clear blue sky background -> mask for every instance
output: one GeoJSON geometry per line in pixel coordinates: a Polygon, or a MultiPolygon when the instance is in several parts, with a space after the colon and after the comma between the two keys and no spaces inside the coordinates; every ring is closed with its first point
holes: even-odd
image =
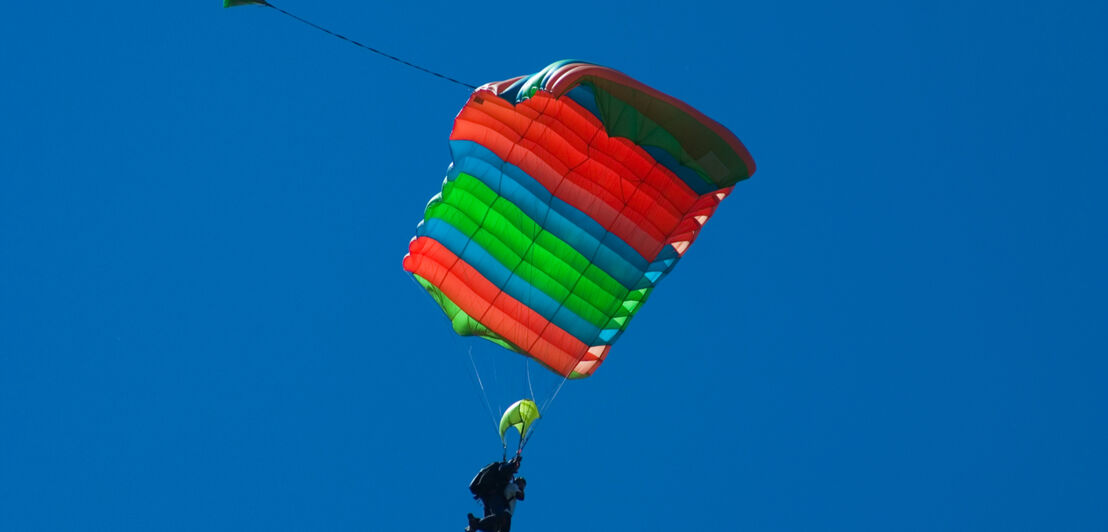
{"type": "MultiPolygon", "coordinates": [[[[614,67],[690,103],[737,132],[759,163],[758,174],[736,188],[677,270],[660,286],[595,378],[567,384],[529,447],[523,469],[532,482],[514,525],[519,532],[642,530],[1107,530],[1108,326],[1108,162],[1108,8],[1104,2],[583,2],[496,4],[285,0],[280,6],[377,47],[476,84],[531,73],[560,58],[578,58],[614,67]]],[[[449,161],[446,138],[467,91],[392,63],[261,8],[222,9],[218,2],[61,2],[10,2],[0,26],[0,529],[14,531],[461,530],[473,505],[464,487],[477,467],[500,454],[465,353],[476,341],[455,337],[433,303],[402,272],[400,261],[427,199],[437,191],[449,161]]]]}

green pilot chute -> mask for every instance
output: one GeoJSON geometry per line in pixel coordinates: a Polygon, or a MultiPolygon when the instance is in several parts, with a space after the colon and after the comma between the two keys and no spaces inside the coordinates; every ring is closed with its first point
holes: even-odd
{"type": "Polygon", "coordinates": [[[503,442],[508,429],[514,427],[519,431],[521,442],[526,436],[528,430],[532,423],[540,417],[539,409],[535,402],[527,399],[523,399],[516,402],[506,409],[500,421],[499,432],[503,442]]]}

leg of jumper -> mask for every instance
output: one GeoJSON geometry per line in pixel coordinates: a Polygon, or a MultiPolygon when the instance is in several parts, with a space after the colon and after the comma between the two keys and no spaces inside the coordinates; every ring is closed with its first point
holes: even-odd
{"type": "Polygon", "coordinates": [[[494,514],[481,519],[476,526],[476,530],[488,532],[501,532],[504,530],[503,525],[505,521],[505,516],[510,514],[494,514]]]}

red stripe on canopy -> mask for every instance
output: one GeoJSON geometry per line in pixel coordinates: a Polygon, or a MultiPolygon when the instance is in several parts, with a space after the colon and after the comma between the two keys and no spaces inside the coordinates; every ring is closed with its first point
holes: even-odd
{"type": "Polygon", "coordinates": [[[498,335],[561,375],[565,376],[576,370],[584,376],[591,375],[606,355],[608,346],[588,346],[522,303],[505,293],[466,262],[433,239],[419,236],[411,242],[403,263],[404,269],[425,279],[437,288],[464,312],[498,335]]]}
{"type": "Polygon", "coordinates": [[[475,93],[457,117],[451,139],[477,142],[507,162],[519,167],[553,194],[580,210],[633,248],[648,260],[654,260],[699,198],[681,179],[628,139],[609,137],[597,119],[570,99],[555,99],[543,92],[515,106],[494,95],[475,93]]]}

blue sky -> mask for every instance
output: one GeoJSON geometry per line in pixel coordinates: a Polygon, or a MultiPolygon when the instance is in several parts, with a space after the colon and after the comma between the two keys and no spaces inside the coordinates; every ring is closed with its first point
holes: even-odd
{"type": "MultiPolygon", "coordinates": [[[[1107,530],[1108,366],[1108,216],[1105,212],[1108,132],[1108,7],[1102,2],[604,2],[493,4],[286,1],[277,5],[382,49],[474,84],[530,73],[557,59],[576,58],[611,66],[694,105],[730,128],[748,145],[760,169],[725,202],[678,269],[663,282],[594,377],[565,386],[528,448],[523,470],[531,482],[514,524],[519,531],[698,530],[1107,530]]],[[[436,308],[399,267],[408,239],[449,164],[446,138],[467,90],[381,59],[260,7],[224,10],[216,3],[61,2],[11,4],[0,22],[0,465],[0,530],[460,530],[473,506],[464,487],[477,468],[500,454],[466,354],[496,358],[490,346],[454,336],[436,308]]]]}

